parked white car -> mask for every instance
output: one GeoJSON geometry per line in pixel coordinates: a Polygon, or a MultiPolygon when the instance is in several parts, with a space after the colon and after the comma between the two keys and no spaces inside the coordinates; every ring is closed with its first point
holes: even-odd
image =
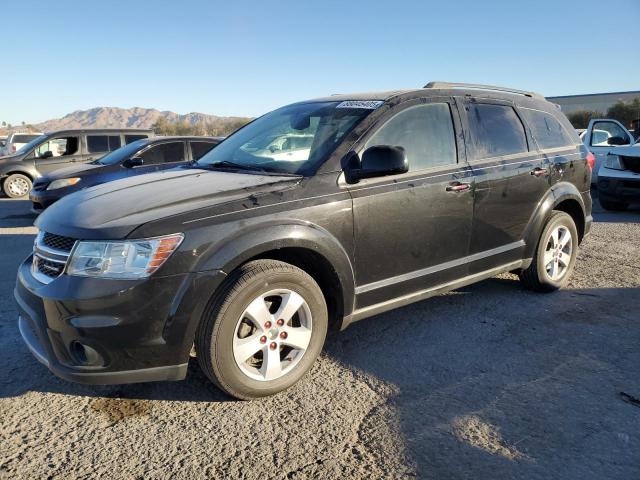
{"type": "Polygon", "coordinates": [[[634,139],[630,132],[617,120],[609,119],[592,119],[587,128],[580,136],[583,142],[596,157],[596,163],[592,175],[592,185],[596,186],[600,168],[611,149],[619,146],[630,145],[634,144],[634,139]]]}
{"type": "Polygon", "coordinates": [[[632,203],[640,203],[640,141],[632,145],[611,148],[600,169],[597,184],[600,204],[607,210],[624,210],[632,203]]]}
{"type": "Polygon", "coordinates": [[[43,134],[40,132],[15,132],[8,135],[4,147],[0,151],[0,155],[10,155],[14,153],[20,149],[20,148],[38,137],[43,134]]]}

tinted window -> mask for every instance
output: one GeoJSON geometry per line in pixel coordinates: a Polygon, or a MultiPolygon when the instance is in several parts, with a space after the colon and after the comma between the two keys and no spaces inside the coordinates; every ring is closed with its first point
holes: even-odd
{"type": "Polygon", "coordinates": [[[145,139],[149,137],[147,135],[139,134],[131,134],[129,135],[125,135],[125,144],[128,144],[138,140],[145,139]]]}
{"type": "Polygon", "coordinates": [[[573,145],[574,142],[559,121],[550,114],[541,111],[528,109],[520,109],[525,120],[528,124],[531,130],[533,136],[540,148],[545,149],[573,145]]]}
{"type": "Polygon", "coordinates": [[[152,146],[140,155],[138,155],[144,159],[144,165],[149,165],[174,162],[184,161],[184,146],[183,142],[172,142],[152,146]]]}
{"type": "Polygon", "coordinates": [[[367,142],[364,148],[379,145],[401,146],[405,149],[411,170],[418,170],[435,166],[455,163],[457,159],[454,130],[449,104],[439,103],[414,106],[407,108],[393,117],[377,130],[367,142]]]}
{"type": "Polygon", "coordinates": [[[26,135],[22,134],[20,135],[14,135],[12,141],[14,143],[28,143],[35,139],[39,137],[39,135],[26,135]]]}
{"type": "Polygon", "coordinates": [[[197,160],[201,158],[205,154],[209,152],[216,144],[211,142],[203,142],[194,141],[190,142],[192,153],[193,160],[197,160]]]}
{"type": "Polygon", "coordinates": [[[110,136],[106,135],[87,135],[87,148],[89,153],[94,153],[112,151],[120,147],[120,139],[119,135],[114,135],[110,136]]]}
{"type": "Polygon", "coordinates": [[[523,125],[512,107],[508,106],[487,104],[474,104],[468,105],[467,110],[472,140],[474,146],[477,159],[520,153],[528,151],[526,137],[523,125]]]}

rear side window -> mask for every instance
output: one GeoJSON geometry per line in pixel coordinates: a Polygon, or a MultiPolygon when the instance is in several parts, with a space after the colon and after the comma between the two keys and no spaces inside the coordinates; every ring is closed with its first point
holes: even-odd
{"type": "Polygon", "coordinates": [[[87,135],[87,148],[89,153],[95,153],[112,151],[117,149],[121,147],[120,135],[87,135]]]}
{"type": "Polygon", "coordinates": [[[209,142],[191,141],[190,143],[191,147],[193,160],[197,160],[201,158],[205,154],[209,152],[216,144],[209,142]]]}
{"type": "Polygon", "coordinates": [[[574,141],[556,118],[552,115],[541,111],[522,108],[520,110],[525,120],[529,126],[532,134],[540,149],[554,148],[573,145],[574,141]]]}
{"type": "Polygon", "coordinates": [[[501,105],[472,103],[466,107],[470,127],[472,143],[475,149],[475,159],[481,159],[505,155],[515,154],[528,151],[528,147],[525,132],[522,123],[512,107],[501,105]]]}
{"type": "Polygon", "coordinates": [[[128,144],[141,139],[145,139],[149,137],[148,136],[143,134],[131,134],[129,135],[125,135],[125,144],[128,144]]]}
{"type": "Polygon", "coordinates": [[[35,139],[39,137],[39,135],[14,135],[12,141],[14,143],[28,143],[35,139]]]}
{"type": "Polygon", "coordinates": [[[449,105],[445,103],[433,103],[414,106],[401,111],[380,127],[366,143],[365,148],[381,145],[400,146],[405,149],[411,171],[419,170],[436,166],[456,163],[457,157],[454,129],[449,105]]]}
{"type": "Polygon", "coordinates": [[[173,142],[169,143],[158,144],[151,147],[138,156],[143,157],[144,165],[151,165],[184,161],[184,142],[173,142]]]}

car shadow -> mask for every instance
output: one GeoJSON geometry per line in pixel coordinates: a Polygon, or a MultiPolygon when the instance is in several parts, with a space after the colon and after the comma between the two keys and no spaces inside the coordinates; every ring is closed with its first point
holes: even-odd
{"type": "Polygon", "coordinates": [[[599,204],[597,191],[593,190],[591,192],[593,203],[592,213],[594,222],[617,223],[640,223],[640,203],[632,204],[624,211],[612,211],[606,210],[599,204]]]}
{"type": "Polygon", "coordinates": [[[31,202],[27,199],[10,199],[6,197],[0,197],[0,228],[25,227],[32,226],[37,216],[37,214],[31,212],[31,202]]]}

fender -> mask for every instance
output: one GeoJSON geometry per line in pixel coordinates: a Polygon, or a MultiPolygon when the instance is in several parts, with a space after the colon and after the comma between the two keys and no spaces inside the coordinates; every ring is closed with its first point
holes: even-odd
{"type": "Polygon", "coordinates": [[[21,160],[17,160],[6,163],[0,162],[0,179],[5,178],[11,174],[17,173],[29,176],[30,178],[34,180],[40,177],[40,175],[36,169],[32,162],[21,160]]]}
{"type": "Polygon", "coordinates": [[[551,187],[545,194],[538,204],[527,225],[524,232],[525,247],[524,258],[528,259],[532,258],[538,241],[546,222],[546,220],[553,209],[562,202],[566,200],[575,200],[580,206],[584,217],[586,210],[582,196],[577,188],[573,184],[566,182],[559,182],[551,187]]]}
{"type": "Polygon", "coordinates": [[[292,247],[306,249],[324,257],[333,268],[339,280],[344,302],[343,309],[344,315],[351,313],[354,307],[355,291],[355,278],[353,268],[349,256],[339,241],[327,230],[312,223],[295,220],[277,221],[268,222],[252,225],[250,229],[244,229],[236,235],[225,238],[218,242],[212,243],[208,250],[201,255],[201,259],[196,266],[198,271],[221,270],[227,274],[250,259],[269,251],[292,247]]]}

